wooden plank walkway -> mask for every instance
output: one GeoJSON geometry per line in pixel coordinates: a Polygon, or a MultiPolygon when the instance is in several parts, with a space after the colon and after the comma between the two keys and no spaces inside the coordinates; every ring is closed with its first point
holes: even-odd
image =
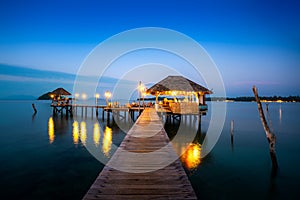
{"type": "Polygon", "coordinates": [[[134,125],[127,134],[120,146],[107,164],[101,172],[83,199],[87,200],[106,199],[114,200],[119,199],[198,199],[197,198],[185,172],[172,146],[160,120],[156,112],[153,108],[147,108],[142,114],[134,125]]]}

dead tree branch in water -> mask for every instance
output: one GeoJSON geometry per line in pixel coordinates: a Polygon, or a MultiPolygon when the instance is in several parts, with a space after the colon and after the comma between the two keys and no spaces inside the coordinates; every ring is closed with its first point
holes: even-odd
{"type": "Polygon", "coordinates": [[[262,106],[262,105],[258,96],[257,88],[254,85],[253,88],[253,92],[255,96],[256,101],[258,106],[258,110],[260,115],[260,118],[266,134],[267,139],[269,143],[270,157],[271,155],[272,165],[274,170],[277,170],[278,168],[277,158],[276,156],[275,149],[276,137],[274,133],[272,133],[267,123],[262,106]]]}

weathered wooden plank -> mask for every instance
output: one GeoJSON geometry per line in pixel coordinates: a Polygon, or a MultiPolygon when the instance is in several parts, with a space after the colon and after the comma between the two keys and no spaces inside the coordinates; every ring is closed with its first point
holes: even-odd
{"type": "Polygon", "coordinates": [[[194,197],[187,195],[186,194],[183,199],[183,196],[184,195],[179,196],[175,194],[176,195],[112,195],[105,195],[101,194],[103,195],[95,195],[95,197],[91,197],[90,200],[95,200],[99,199],[106,200],[125,199],[136,200],[146,199],[157,200],[165,200],[169,199],[170,200],[184,200],[182,199],[190,200],[195,199],[194,197]]]}
{"type": "Polygon", "coordinates": [[[102,187],[104,188],[96,187],[92,187],[87,194],[94,195],[102,195],[100,194],[109,195],[190,195],[191,197],[191,191],[193,191],[188,189],[186,190],[182,189],[178,189],[178,187],[169,188],[163,189],[165,188],[151,188],[145,187],[137,189],[133,188],[135,189],[121,188],[121,189],[114,186],[110,186],[112,187],[102,187]]]}
{"type": "Polygon", "coordinates": [[[158,116],[154,109],[145,109],[145,110],[131,129],[113,156],[97,178],[94,183],[83,198],[89,200],[104,199],[190,199],[197,199],[192,187],[172,146],[170,143],[166,133],[158,116]],[[114,169],[108,166],[116,166],[121,167],[122,171],[114,169]]]}

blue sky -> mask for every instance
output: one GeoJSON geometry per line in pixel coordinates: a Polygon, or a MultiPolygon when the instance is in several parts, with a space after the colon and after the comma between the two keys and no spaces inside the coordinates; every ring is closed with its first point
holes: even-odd
{"type": "Polygon", "coordinates": [[[75,74],[88,53],[98,44],[104,40],[118,33],[129,29],[141,27],[160,27],[169,28],[184,33],[199,42],[208,52],[216,64],[220,71],[225,83],[227,94],[231,96],[252,95],[251,88],[254,83],[258,86],[263,95],[300,95],[300,83],[299,79],[300,69],[300,2],[288,0],[283,1],[271,0],[234,0],[226,1],[208,0],[200,1],[153,0],[103,1],[47,0],[41,1],[26,0],[13,1],[1,1],[0,14],[0,63],[28,67],[36,69],[66,72],[75,74]]]}

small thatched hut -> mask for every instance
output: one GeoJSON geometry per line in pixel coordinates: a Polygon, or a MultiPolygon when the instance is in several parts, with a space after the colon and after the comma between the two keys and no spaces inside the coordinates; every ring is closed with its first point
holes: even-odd
{"type": "Polygon", "coordinates": [[[72,94],[63,88],[58,88],[54,90],[49,94],[53,102],[51,103],[60,104],[69,104],[71,99],[65,97],[65,96],[69,96],[72,94]]]}
{"type": "MultiPolygon", "coordinates": [[[[156,105],[158,102],[158,96],[160,95],[173,96],[185,96],[190,97],[194,96],[196,100],[195,102],[184,102],[186,103],[175,102],[169,105],[171,109],[174,113],[174,111],[182,113],[185,112],[191,113],[195,112],[196,108],[198,109],[198,105],[203,106],[201,105],[206,105],[205,102],[205,95],[208,94],[212,94],[212,91],[182,76],[169,76],[164,79],[160,81],[148,89],[146,93],[154,95],[156,96],[156,105]],[[195,108],[191,109],[189,108],[191,107],[195,107],[195,108]]],[[[188,98],[191,99],[193,98],[188,98]]]]}

